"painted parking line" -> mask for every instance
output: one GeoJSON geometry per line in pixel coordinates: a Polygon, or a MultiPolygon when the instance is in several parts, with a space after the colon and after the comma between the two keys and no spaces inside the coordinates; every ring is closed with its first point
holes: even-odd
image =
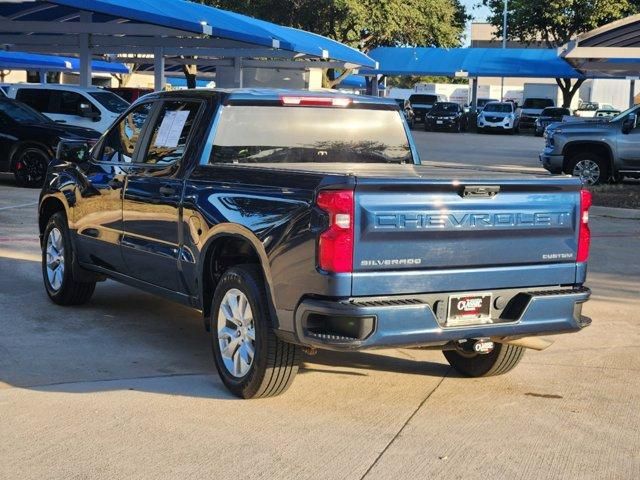
{"type": "Polygon", "coordinates": [[[27,237],[0,237],[0,243],[4,243],[25,242],[38,242],[39,244],[39,238],[36,236],[29,236],[27,237]]]}
{"type": "Polygon", "coordinates": [[[4,207],[0,207],[0,211],[4,210],[20,208],[39,205],[38,204],[38,202],[32,202],[32,203],[16,205],[4,207]]]}

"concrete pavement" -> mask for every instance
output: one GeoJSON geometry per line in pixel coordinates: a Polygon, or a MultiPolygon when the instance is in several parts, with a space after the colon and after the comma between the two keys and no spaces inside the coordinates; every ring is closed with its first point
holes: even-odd
{"type": "Polygon", "coordinates": [[[41,285],[35,209],[36,191],[15,188],[10,181],[0,180],[0,471],[0,479],[55,478],[264,478],[320,479],[401,478],[522,478],[631,479],[640,477],[640,261],[640,220],[592,215],[594,237],[589,282],[595,294],[583,312],[593,318],[593,325],[581,333],[557,337],[554,345],[544,352],[528,352],[519,367],[506,376],[484,379],[457,378],[438,351],[391,350],[352,354],[323,353],[308,358],[291,389],[279,398],[243,402],[228,395],[214,371],[208,340],[197,312],[113,282],[100,283],[92,302],[80,308],[59,308],[48,301],[41,285]]]}

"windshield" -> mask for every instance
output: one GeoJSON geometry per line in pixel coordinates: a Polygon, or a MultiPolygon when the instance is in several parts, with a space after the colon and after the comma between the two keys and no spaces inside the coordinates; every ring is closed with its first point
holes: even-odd
{"type": "Polygon", "coordinates": [[[129,107],[129,103],[127,103],[124,99],[111,92],[106,91],[102,92],[90,92],[90,95],[94,98],[108,110],[114,113],[123,113],[129,107]]]}
{"type": "Polygon", "coordinates": [[[14,121],[20,124],[47,123],[51,123],[51,120],[47,117],[36,111],[23,103],[10,101],[0,101],[0,112],[5,114],[14,121]]]}
{"type": "Polygon", "coordinates": [[[401,113],[395,110],[316,108],[306,107],[244,106],[229,106],[222,109],[209,163],[352,163],[414,163],[401,113]]]}
{"type": "Polygon", "coordinates": [[[547,116],[558,117],[566,115],[570,115],[570,111],[568,109],[562,108],[557,108],[554,107],[550,108],[545,108],[542,112],[542,116],[547,116]]]}
{"type": "Polygon", "coordinates": [[[409,99],[410,103],[413,104],[430,104],[428,105],[434,104],[437,100],[437,96],[435,95],[411,95],[409,99]]]}
{"type": "Polygon", "coordinates": [[[615,122],[621,120],[631,113],[635,113],[638,114],[638,110],[640,109],[640,105],[634,105],[634,106],[622,112],[610,120],[611,122],[615,122]]]}
{"type": "Polygon", "coordinates": [[[486,105],[487,103],[492,102],[496,102],[499,100],[493,99],[478,99],[477,101],[477,105],[478,107],[482,107],[486,105]]]}
{"type": "Polygon", "coordinates": [[[513,107],[511,103],[489,103],[484,107],[483,112],[489,112],[510,113],[513,111],[513,107]]]}
{"type": "Polygon", "coordinates": [[[546,107],[550,107],[554,106],[554,102],[550,99],[540,98],[528,98],[524,100],[523,108],[538,109],[543,109],[546,107]]]}
{"type": "Polygon", "coordinates": [[[458,104],[452,103],[436,103],[431,111],[431,113],[457,113],[458,111],[458,104]]]}

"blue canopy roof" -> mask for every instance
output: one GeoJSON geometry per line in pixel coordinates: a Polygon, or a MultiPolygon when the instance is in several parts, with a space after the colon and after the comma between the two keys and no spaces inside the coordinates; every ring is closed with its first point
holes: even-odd
{"type": "Polygon", "coordinates": [[[460,71],[467,72],[469,77],[517,77],[550,78],[583,78],[582,74],[573,68],[552,49],[508,49],[486,48],[407,48],[381,47],[371,51],[368,55],[379,63],[378,70],[367,70],[361,69],[361,73],[376,73],[388,75],[420,75],[453,76],[460,71]]]}
{"type": "Polygon", "coordinates": [[[11,2],[0,2],[0,16],[23,21],[43,21],[47,22],[64,21],[78,21],[74,14],[81,10],[93,12],[92,21],[98,23],[145,23],[188,32],[242,42],[270,48],[277,48],[307,55],[375,68],[375,62],[362,52],[325,37],[301,30],[281,26],[268,22],[209,6],[182,0],[56,0],[22,1],[18,0],[11,2]],[[49,7],[50,8],[34,8],[34,3],[49,7]]]}
{"type": "MultiPolygon", "coordinates": [[[[22,52],[0,51],[0,68],[9,69],[46,71],[64,71],[75,72],[79,71],[79,62],[78,58],[36,54],[22,52]]],[[[92,68],[94,72],[115,73],[129,73],[129,69],[123,63],[100,61],[94,60],[92,63],[92,68]]]]}

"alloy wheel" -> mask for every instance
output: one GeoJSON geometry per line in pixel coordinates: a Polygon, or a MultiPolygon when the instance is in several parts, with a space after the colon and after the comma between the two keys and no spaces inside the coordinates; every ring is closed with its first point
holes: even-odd
{"type": "Polygon", "coordinates": [[[57,291],[62,287],[65,266],[64,257],[64,247],[62,238],[62,234],[59,229],[54,227],[49,232],[46,243],[46,271],[49,284],[52,290],[57,291]]]}
{"type": "Polygon", "coordinates": [[[588,159],[584,159],[577,162],[573,170],[572,174],[580,178],[583,184],[588,185],[592,185],[596,184],[599,180],[601,175],[601,170],[597,162],[588,159]]]}
{"type": "Polygon", "coordinates": [[[23,152],[14,167],[16,175],[25,186],[37,186],[41,185],[45,177],[48,163],[48,159],[42,151],[36,148],[29,148],[23,152]]]}
{"type": "Polygon", "coordinates": [[[242,291],[234,288],[227,291],[219,307],[217,318],[217,324],[218,338],[221,356],[226,370],[236,378],[242,378],[248,373],[253,363],[255,354],[255,343],[256,339],[253,313],[247,297],[242,291]]]}

